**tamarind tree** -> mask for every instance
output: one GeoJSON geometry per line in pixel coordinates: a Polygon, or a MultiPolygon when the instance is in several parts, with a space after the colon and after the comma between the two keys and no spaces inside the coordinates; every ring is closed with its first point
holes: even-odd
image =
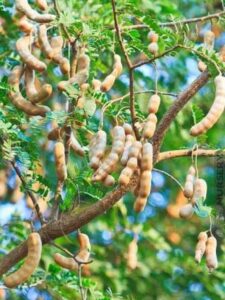
{"type": "Polygon", "coordinates": [[[208,2],[159,0],[155,1],[119,0],[103,1],[18,0],[0,2],[1,66],[0,155],[0,299],[192,299],[225,299],[224,253],[225,181],[225,155],[224,124],[225,92],[225,64],[224,27],[225,7],[223,1],[212,0],[208,2]]]}

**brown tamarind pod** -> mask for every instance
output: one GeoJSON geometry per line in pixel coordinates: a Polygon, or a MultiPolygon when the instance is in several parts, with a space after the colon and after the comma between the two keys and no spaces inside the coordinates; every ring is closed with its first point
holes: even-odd
{"type": "Polygon", "coordinates": [[[28,98],[33,104],[42,102],[47,100],[52,94],[52,87],[50,84],[46,84],[42,85],[40,89],[38,91],[35,85],[35,71],[27,67],[25,70],[25,84],[26,94],[28,98]]]}
{"type": "Polygon", "coordinates": [[[123,153],[121,159],[121,163],[122,165],[126,165],[126,164],[128,160],[130,148],[135,140],[135,137],[132,135],[131,134],[127,134],[126,137],[126,139],[123,153]]]}
{"type": "Polygon", "coordinates": [[[187,174],[185,183],[184,188],[184,196],[188,198],[191,198],[193,196],[194,188],[195,173],[196,173],[195,169],[192,165],[189,169],[187,174]]]}
{"type": "Polygon", "coordinates": [[[64,145],[62,142],[58,142],[55,144],[54,151],[55,161],[56,167],[56,171],[58,179],[60,182],[64,182],[66,180],[67,176],[67,171],[65,159],[65,150],[64,145]]]}
{"type": "Polygon", "coordinates": [[[106,92],[110,90],[114,84],[116,79],[116,77],[112,74],[111,74],[107,76],[103,81],[101,85],[101,90],[102,92],[106,92]]]}
{"type": "Polygon", "coordinates": [[[71,133],[70,142],[70,146],[73,151],[77,154],[81,156],[84,156],[85,152],[84,150],[76,138],[73,133],[71,133]]]}
{"type": "Polygon", "coordinates": [[[186,219],[187,219],[191,218],[194,212],[194,208],[193,208],[192,204],[188,203],[189,204],[186,204],[180,208],[179,214],[181,218],[186,219]]]}
{"type": "Polygon", "coordinates": [[[153,148],[151,143],[144,143],[143,146],[142,151],[141,166],[141,170],[143,171],[147,170],[151,171],[153,167],[153,148]]]}
{"type": "Polygon", "coordinates": [[[27,34],[29,34],[34,30],[34,26],[28,21],[26,16],[24,14],[22,17],[21,16],[17,22],[17,25],[21,31],[27,34]]]}
{"type": "Polygon", "coordinates": [[[19,38],[16,43],[16,48],[20,56],[24,63],[26,63],[30,68],[39,71],[37,72],[42,72],[46,70],[47,67],[46,67],[45,63],[44,63],[31,54],[30,49],[30,43],[32,39],[28,36],[24,36],[20,38],[19,38]]]}
{"type": "Polygon", "coordinates": [[[199,263],[200,263],[201,260],[205,252],[206,248],[206,244],[208,237],[207,233],[205,232],[200,232],[199,237],[198,235],[198,240],[195,251],[195,261],[199,263]]]}
{"type": "Polygon", "coordinates": [[[138,263],[137,259],[137,255],[138,249],[137,241],[138,240],[134,239],[129,243],[127,254],[127,265],[129,269],[133,270],[137,268],[137,263],[138,263]]]}
{"type": "Polygon", "coordinates": [[[128,157],[130,158],[133,157],[138,158],[139,154],[140,154],[142,147],[142,143],[139,141],[134,141],[131,147],[130,148],[128,157]]]}
{"type": "Polygon", "coordinates": [[[149,32],[147,37],[150,42],[155,42],[155,44],[158,40],[158,34],[153,31],[151,31],[149,32]]]}
{"type": "Polygon", "coordinates": [[[144,123],[143,133],[143,137],[147,139],[152,138],[152,137],[154,134],[156,127],[157,122],[157,118],[156,115],[151,113],[148,117],[145,124],[144,123]]]}
{"type": "Polygon", "coordinates": [[[213,50],[214,46],[215,39],[215,35],[212,31],[208,30],[210,31],[206,31],[204,35],[204,48],[210,51],[213,50]]]}
{"type": "Polygon", "coordinates": [[[115,54],[114,57],[114,63],[113,70],[104,80],[101,85],[101,90],[102,92],[106,92],[110,90],[114,84],[115,80],[121,75],[123,69],[121,61],[121,57],[117,54],[115,54]]]}
{"type": "Polygon", "coordinates": [[[149,52],[153,54],[153,55],[157,55],[159,48],[158,44],[156,43],[158,42],[151,42],[148,46],[148,48],[149,52]]]}
{"type": "Polygon", "coordinates": [[[51,36],[50,44],[53,49],[54,49],[54,53],[55,55],[62,54],[63,40],[64,39],[60,36],[53,36],[52,38],[51,36]]]}
{"type": "Polygon", "coordinates": [[[90,164],[91,168],[96,169],[100,166],[100,162],[103,157],[104,157],[106,149],[107,141],[107,137],[106,133],[102,130],[99,130],[93,137],[90,143],[89,148],[89,152],[90,164]]]}
{"type": "Polygon", "coordinates": [[[25,100],[20,92],[19,87],[19,85],[20,79],[23,73],[23,69],[22,66],[16,66],[12,71],[8,79],[9,86],[10,84],[12,88],[12,89],[8,94],[9,98],[14,105],[19,109],[20,109],[30,116],[35,116],[39,115],[43,117],[47,114],[46,113],[50,111],[50,109],[46,106],[37,106],[25,100]]]}
{"type": "Polygon", "coordinates": [[[88,235],[80,232],[78,232],[77,237],[79,243],[80,249],[81,250],[86,249],[90,251],[91,247],[90,241],[88,235]]]}
{"type": "Polygon", "coordinates": [[[55,263],[56,263],[60,266],[64,268],[72,271],[76,271],[78,268],[77,262],[71,257],[66,257],[62,255],[59,253],[55,253],[54,255],[54,259],[55,263]]]}
{"type": "Polygon", "coordinates": [[[115,152],[119,155],[121,155],[123,151],[125,142],[125,132],[123,128],[124,127],[119,126],[115,126],[112,131],[113,144],[112,145],[112,151],[115,152]]]}
{"type": "Polygon", "coordinates": [[[102,84],[100,80],[94,79],[92,81],[92,86],[95,91],[100,91],[101,89],[101,84],[102,84]]]}
{"type": "Polygon", "coordinates": [[[133,129],[131,125],[127,123],[124,123],[123,126],[124,130],[126,135],[133,135],[134,134],[133,129]]]}
{"type": "Polygon", "coordinates": [[[41,24],[40,26],[39,24],[38,35],[38,39],[41,49],[46,56],[47,58],[52,59],[55,53],[54,50],[50,44],[48,40],[47,31],[46,25],[45,24],[41,24]]]}
{"type": "Polygon", "coordinates": [[[38,7],[42,10],[43,10],[43,11],[48,9],[48,5],[46,0],[36,0],[36,3],[38,7]]]}
{"type": "Polygon", "coordinates": [[[207,191],[207,184],[205,180],[203,179],[197,178],[199,179],[196,179],[194,186],[194,191],[192,199],[192,203],[194,204],[200,199],[202,199],[204,201],[206,199],[207,191]]]}
{"type": "Polygon", "coordinates": [[[26,281],[34,272],[38,266],[40,261],[42,249],[42,242],[39,234],[37,233],[31,233],[28,238],[28,253],[23,265],[15,272],[4,278],[4,281],[5,285],[9,288],[14,288],[18,286],[20,284],[26,281]]]}
{"type": "Polygon", "coordinates": [[[140,181],[139,196],[144,198],[149,196],[151,189],[151,178],[152,176],[151,171],[147,171],[149,170],[141,172],[140,181]]]}
{"type": "Polygon", "coordinates": [[[55,20],[56,17],[54,15],[50,14],[41,14],[36,11],[37,10],[32,9],[27,0],[17,0],[15,1],[16,5],[16,9],[24,14],[30,19],[38,23],[47,23],[52,21],[55,20]]]}
{"type": "Polygon", "coordinates": [[[155,113],[153,114],[157,113],[158,109],[159,109],[160,103],[161,100],[159,95],[157,94],[155,94],[151,96],[148,104],[148,112],[151,113],[155,113]]]}
{"type": "Polygon", "coordinates": [[[218,267],[217,252],[216,254],[217,245],[217,241],[215,237],[213,236],[212,236],[208,238],[206,245],[206,264],[210,272],[217,268],[218,267]]]}
{"type": "Polygon", "coordinates": [[[103,184],[106,186],[113,186],[115,184],[115,180],[113,176],[110,175],[106,175],[108,176],[104,179],[103,184]]]}
{"type": "Polygon", "coordinates": [[[122,171],[118,180],[118,182],[122,185],[128,185],[130,181],[130,179],[133,174],[133,170],[131,168],[127,167],[125,167],[122,171]]]}
{"type": "Polygon", "coordinates": [[[121,61],[121,57],[117,54],[115,54],[114,57],[114,63],[113,70],[112,74],[117,78],[120,76],[123,70],[123,67],[121,61]]]}
{"type": "Polygon", "coordinates": [[[207,66],[204,62],[200,60],[199,62],[198,60],[198,69],[200,72],[204,72],[207,68],[207,66]]]}
{"type": "Polygon", "coordinates": [[[135,201],[134,203],[134,207],[133,208],[135,212],[139,213],[143,211],[147,203],[148,197],[144,197],[138,196],[135,201]]]}

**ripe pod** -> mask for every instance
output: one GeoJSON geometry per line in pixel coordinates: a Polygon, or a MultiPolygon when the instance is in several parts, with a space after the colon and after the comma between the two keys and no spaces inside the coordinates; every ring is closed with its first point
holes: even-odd
{"type": "Polygon", "coordinates": [[[191,136],[197,136],[206,132],[212,127],[214,126],[221,116],[224,110],[225,106],[225,77],[220,75],[218,75],[214,80],[216,88],[215,98],[213,103],[209,111],[205,117],[198,123],[193,126],[190,131],[191,136]]]}
{"type": "Polygon", "coordinates": [[[84,150],[76,138],[73,133],[71,133],[70,140],[70,146],[73,151],[77,154],[81,156],[84,156],[85,152],[84,150]]]}
{"type": "Polygon", "coordinates": [[[151,171],[153,167],[153,148],[151,143],[144,143],[142,150],[141,166],[141,170],[143,171],[147,170],[151,171]]]}
{"type": "Polygon", "coordinates": [[[42,10],[47,10],[48,6],[47,1],[45,0],[36,0],[36,3],[38,7],[42,10]]]}
{"type": "Polygon", "coordinates": [[[151,113],[148,117],[146,123],[144,124],[143,133],[143,137],[147,139],[151,138],[154,134],[156,128],[157,120],[157,119],[156,115],[151,113]]]}
{"type": "Polygon", "coordinates": [[[151,42],[155,42],[155,44],[158,40],[158,34],[153,31],[151,31],[147,34],[149,35],[147,36],[149,41],[151,42]]]}
{"type": "Polygon", "coordinates": [[[192,203],[194,204],[200,199],[202,199],[204,201],[206,199],[207,191],[207,184],[205,180],[201,179],[196,179],[194,186],[194,191],[192,199],[192,203]]]}
{"type": "Polygon", "coordinates": [[[39,234],[37,233],[31,233],[28,238],[28,253],[23,265],[15,272],[4,278],[4,282],[7,287],[10,288],[14,288],[18,286],[20,284],[26,281],[34,272],[38,266],[40,261],[42,249],[42,242],[39,234]]]}
{"type": "Polygon", "coordinates": [[[198,69],[200,72],[204,72],[207,68],[207,66],[204,62],[200,60],[198,63],[198,69]]]}
{"type": "Polygon", "coordinates": [[[137,256],[138,248],[137,241],[138,240],[134,239],[129,243],[127,254],[127,264],[128,268],[132,270],[136,269],[137,265],[137,256]]]}
{"type": "Polygon", "coordinates": [[[186,219],[187,219],[191,218],[194,212],[194,208],[193,208],[192,204],[189,203],[180,208],[179,214],[181,218],[186,219]]]}
{"type": "Polygon", "coordinates": [[[61,142],[57,142],[55,145],[54,152],[56,168],[56,171],[58,179],[60,182],[64,182],[66,180],[67,176],[67,172],[65,158],[65,151],[64,144],[61,142]]]}
{"type": "Polygon", "coordinates": [[[184,190],[184,196],[188,198],[191,198],[193,196],[194,188],[195,172],[196,174],[195,169],[193,166],[191,166],[188,171],[185,183],[184,190]]]}
{"type": "Polygon", "coordinates": [[[133,135],[129,134],[126,135],[126,140],[123,153],[121,159],[121,163],[122,165],[126,165],[128,158],[130,149],[132,145],[135,140],[135,137],[133,135]]]}
{"type": "Polygon", "coordinates": [[[218,267],[217,254],[216,255],[217,242],[216,238],[213,236],[212,236],[208,238],[206,246],[206,263],[208,268],[210,272],[217,268],[218,267]]]}
{"type": "Polygon", "coordinates": [[[159,48],[157,43],[155,42],[153,42],[149,44],[148,47],[149,52],[155,55],[158,53],[159,48]]]}
{"type": "Polygon", "coordinates": [[[152,175],[151,171],[146,170],[148,171],[143,171],[141,174],[140,181],[139,196],[142,198],[147,198],[149,196],[151,189],[151,179],[152,175]]]}
{"type": "Polygon", "coordinates": [[[96,91],[100,91],[101,89],[101,84],[102,84],[100,80],[94,79],[93,78],[92,83],[93,89],[96,91]]]}
{"type": "Polygon", "coordinates": [[[144,197],[138,196],[135,201],[134,204],[134,211],[138,213],[143,211],[147,203],[148,198],[146,197],[144,197]]]}
{"type": "Polygon", "coordinates": [[[155,113],[153,114],[157,113],[158,109],[159,109],[160,101],[161,101],[159,95],[155,94],[151,96],[149,101],[148,108],[148,112],[151,113],[155,113]]]}
{"type": "Polygon", "coordinates": [[[54,50],[50,44],[48,40],[47,31],[46,25],[44,24],[43,24],[39,26],[38,35],[38,40],[41,48],[43,52],[46,56],[47,58],[52,59],[55,53],[54,54],[54,50]]]}
{"type": "Polygon", "coordinates": [[[29,34],[34,30],[34,26],[28,21],[26,16],[24,15],[18,20],[17,24],[20,30],[27,34],[29,34]]]}
{"type": "Polygon", "coordinates": [[[121,57],[117,54],[115,54],[114,57],[114,63],[113,70],[104,80],[101,85],[101,90],[102,92],[106,92],[110,90],[114,84],[115,80],[121,75],[123,69],[121,61],[121,57]]]}
{"type": "Polygon", "coordinates": [[[196,262],[200,263],[201,260],[205,252],[206,248],[206,244],[208,237],[206,232],[200,232],[199,236],[198,237],[198,242],[196,246],[195,253],[195,258],[196,262]]]}
{"type": "Polygon", "coordinates": [[[204,35],[204,48],[210,51],[213,50],[215,39],[215,34],[211,31],[206,31],[204,35]]]}

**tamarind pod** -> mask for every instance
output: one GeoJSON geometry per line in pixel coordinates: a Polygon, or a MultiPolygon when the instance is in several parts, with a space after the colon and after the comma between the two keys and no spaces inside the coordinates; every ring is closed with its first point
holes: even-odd
{"type": "Polygon", "coordinates": [[[151,113],[155,113],[153,114],[157,113],[157,112],[159,108],[161,99],[160,99],[159,95],[155,94],[151,96],[148,104],[148,112],[151,113]]]}
{"type": "Polygon", "coordinates": [[[138,165],[138,161],[136,157],[133,157],[129,158],[127,163],[127,167],[133,170],[133,171],[137,169],[138,165]]]}
{"type": "Polygon", "coordinates": [[[41,256],[42,248],[42,242],[39,234],[35,232],[36,233],[31,233],[28,238],[28,253],[23,265],[15,272],[4,278],[4,281],[5,285],[9,288],[13,288],[24,282],[32,275],[39,264],[41,256]]]}
{"type": "Polygon", "coordinates": [[[210,272],[217,268],[218,267],[217,254],[216,255],[217,242],[216,238],[213,236],[212,236],[208,238],[206,245],[206,264],[210,272]]]}
{"type": "Polygon", "coordinates": [[[133,170],[131,168],[127,167],[125,167],[122,171],[120,175],[118,180],[119,184],[124,185],[128,185],[130,181],[130,179],[133,174],[133,170]]]}
{"type": "Polygon", "coordinates": [[[225,46],[222,46],[219,52],[219,56],[223,63],[225,60],[225,46]]]}
{"type": "Polygon", "coordinates": [[[136,139],[132,144],[129,150],[129,153],[128,158],[129,158],[133,157],[138,158],[139,155],[141,151],[142,147],[142,143],[140,141],[136,141],[136,139]]]}
{"type": "Polygon", "coordinates": [[[84,53],[85,49],[84,49],[78,57],[77,64],[77,73],[79,73],[81,71],[86,70],[87,73],[89,71],[90,63],[90,59],[88,55],[84,53]]]}
{"type": "Polygon", "coordinates": [[[194,204],[200,199],[202,199],[204,201],[206,199],[207,191],[207,184],[205,180],[201,179],[196,179],[194,186],[194,191],[192,199],[192,203],[194,204]]]}
{"type": "Polygon", "coordinates": [[[148,46],[148,48],[149,52],[155,55],[158,53],[159,47],[157,43],[155,42],[151,42],[148,46]]]}
{"type": "Polygon", "coordinates": [[[78,268],[78,266],[76,262],[73,258],[67,257],[64,256],[58,253],[55,253],[54,255],[54,259],[55,263],[64,268],[72,271],[76,271],[78,268]]]}
{"type": "Polygon", "coordinates": [[[134,134],[133,129],[131,125],[127,123],[124,123],[123,126],[124,130],[126,135],[133,135],[134,134]]]}
{"type": "Polygon", "coordinates": [[[190,166],[190,167],[187,174],[185,183],[184,188],[184,196],[188,198],[191,198],[193,196],[194,188],[195,173],[195,168],[192,166],[190,166]]]}
{"type": "Polygon", "coordinates": [[[149,32],[147,37],[150,42],[155,42],[155,44],[158,40],[158,34],[153,31],[151,31],[149,32]]]}
{"type": "Polygon", "coordinates": [[[14,67],[11,72],[8,78],[8,82],[10,86],[11,85],[15,90],[16,91],[20,90],[19,89],[19,86],[20,80],[23,74],[24,70],[22,66],[20,65],[15,67],[14,67]]]}
{"type": "Polygon", "coordinates": [[[92,86],[95,91],[100,91],[101,89],[101,84],[102,84],[100,80],[94,79],[92,81],[92,86]]]}
{"type": "Polygon", "coordinates": [[[85,69],[84,71],[82,71],[78,73],[73,77],[71,78],[67,81],[63,81],[59,82],[57,86],[60,91],[66,91],[66,90],[69,85],[78,84],[79,86],[86,82],[86,81],[88,78],[88,74],[85,69]]]}
{"type": "Polygon", "coordinates": [[[79,155],[82,156],[84,156],[85,152],[84,150],[78,141],[75,137],[73,133],[71,133],[70,141],[70,145],[74,152],[79,155]]]}
{"type": "Polygon", "coordinates": [[[115,178],[114,180],[113,176],[109,175],[104,179],[103,184],[106,186],[113,186],[115,183],[115,178]]]}
{"type": "Polygon", "coordinates": [[[148,117],[146,123],[144,124],[143,133],[143,137],[147,139],[152,138],[152,137],[154,134],[156,127],[157,122],[157,118],[156,115],[151,113],[148,117]]]}
{"type": "Polygon", "coordinates": [[[0,289],[0,300],[6,300],[6,293],[5,289],[1,288],[0,289]]]}
{"type": "Polygon", "coordinates": [[[78,232],[77,237],[79,243],[80,249],[81,250],[86,249],[90,251],[91,247],[90,241],[88,235],[80,232],[78,232]]]}
{"type": "Polygon", "coordinates": [[[52,92],[52,86],[49,84],[45,84],[37,91],[36,87],[35,86],[35,75],[34,70],[31,69],[27,67],[25,70],[25,84],[26,94],[29,100],[34,104],[42,102],[46,100],[51,96],[52,92]]]}
{"type": "Polygon", "coordinates": [[[195,261],[199,263],[200,263],[201,260],[205,252],[206,248],[206,244],[208,237],[206,232],[200,232],[199,237],[198,235],[198,240],[195,251],[195,261]]]}
{"type": "Polygon", "coordinates": [[[105,78],[101,84],[101,91],[103,92],[107,92],[111,89],[115,82],[116,78],[113,74],[108,75],[106,78],[105,78]]]}
{"type": "Polygon", "coordinates": [[[53,129],[48,133],[48,138],[49,140],[53,140],[53,141],[57,140],[61,138],[63,134],[65,129],[63,128],[57,127],[53,129]]]}
{"type": "Polygon", "coordinates": [[[121,57],[117,54],[115,54],[114,57],[114,63],[113,70],[112,74],[117,78],[120,76],[123,70],[123,67],[121,61],[121,57]]]}
{"type": "Polygon", "coordinates": [[[137,265],[137,254],[138,250],[137,241],[138,240],[134,239],[129,243],[127,254],[127,264],[128,268],[132,270],[136,269],[137,265]]]}
{"type": "Polygon", "coordinates": [[[191,218],[194,212],[194,208],[193,208],[192,204],[189,203],[180,208],[179,214],[181,218],[186,219],[187,219],[191,218]]]}
{"type": "Polygon", "coordinates": [[[79,262],[83,263],[81,262],[85,263],[88,262],[90,255],[90,254],[89,250],[85,249],[81,249],[83,250],[80,250],[78,254],[77,253],[76,258],[79,262]]]}
{"type": "Polygon", "coordinates": [[[56,17],[54,15],[50,14],[40,14],[36,11],[33,9],[32,9],[27,0],[17,0],[15,1],[16,5],[16,9],[24,14],[30,19],[36,22],[41,23],[47,23],[52,21],[55,20],[56,17]]]}
{"type": "Polygon", "coordinates": [[[25,33],[28,34],[29,34],[33,31],[34,27],[27,19],[28,18],[24,15],[18,20],[17,24],[20,30],[25,33]]]}
{"type": "Polygon", "coordinates": [[[67,172],[65,158],[65,150],[64,145],[62,142],[58,142],[55,144],[54,151],[55,161],[56,167],[56,171],[58,179],[60,182],[64,182],[66,180],[67,176],[67,172]]]}
{"type": "Polygon", "coordinates": [[[91,168],[95,170],[99,168],[100,166],[101,160],[97,157],[95,156],[91,158],[89,164],[91,168]]]}
{"type": "Polygon", "coordinates": [[[112,131],[113,142],[112,145],[112,152],[116,152],[119,155],[121,155],[124,149],[125,141],[125,132],[123,128],[124,127],[119,126],[115,126],[112,131]]]}
{"type": "Polygon", "coordinates": [[[36,3],[38,7],[42,10],[47,10],[48,9],[48,5],[46,0],[36,0],[36,3]]]}
{"type": "Polygon", "coordinates": [[[204,62],[200,60],[198,63],[198,69],[200,72],[204,72],[207,68],[207,66],[204,62]]]}
{"type": "Polygon", "coordinates": [[[140,179],[140,183],[139,196],[142,198],[147,198],[149,196],[151,189],[151,179],[152,175],[151,171],[143,171],[141,174],[140,179]]]}
{"type": "Polygon", "coordinates": [[[38,71],[41,72],[45,71],[47,67],[46,67],[45,63],[44,63],[31,54],[29,46],[30,46],[30,37],[28,36],[24,36],[20,38],[19,38],[16,43],[16,48],[20,56],[24,63],[26,63],[30,68],[38,71]]]}
{"type": "Polygon", "coordinates": [[[93,174],[92,179],[92,181],[95,182],[101,181],[105,179],[109,174],[103,169],[102,170],[101,165],[99,169],[97,169],[97,171],[93,174]]]}
{"type": "Polygon", "coordinates": [[[134,211],[138,213],[144,210],[145,207],[147,203],[148,197],[144,197],[138,196],[135,201],[134,204],[134,208],[133,206],[134,211]]]}
{"type": "Polygon", "coordinates": [[[121,163],[122,165],[126,165],[128,159],[130,148],[132,145],[135,139],[136,138],[132,135],[128,134],[127,136],[126,134],[126,140],[123,153],[121,159],[121,163]]]}
{"type": "Polygon", "coordinates": [[[213,103],[209,111],[205,117],[198,123],[191,127],[190,134],[193,136],[197,136],[206,132],[212,127],[214,126],[221,116],[224,110],[225,106],[225,77],[220,75],[217,75],[214,81],[216,90],[214,102],[213,103]]]}
{"type": "Polygon", "coordinates": [[[208,30],[210,31],[206,31],[204,35],[204,48],[210,51],[213,50],[215,39],[215,35],[212,31],[208,30]]]}
{"type": "Polygon", "coordinates": [[[91,141],[89,146],[90,152],[90,157],[89,155],[90,159],[92,156],[97,157],[100,159],[104,156],[106,150],[107,142],[107,136],[105,131],[101,130],[99,130],[94,136],[91,141]]]}
{"type": "Polygon", "coordinates": [[[153,148],[151,143],[144,143],[142,150],[141,166],[141,170],[143,171],[147,170],[151,171],[153,167],[153,148]]]}
{"type": "Polygon", "coordinates": [[[93,181],[100,181],[105,179],[105,177],[111,173],[112,173],[119,159],[118,153],[110,152],[108,156],[103,162],[100,166],[99,169],[97,169],[92,178],[93,181]]]}
{"type": "Polygon", "coordinates": [[[48,40],[47,31],[46,25],[44,24],[40,25],[39,24],[38,35],[38,40],[41,48],[43,52],[46,56],[47,58],[52,59],[55,53],[53,48],[51,46],[48,40]]]}

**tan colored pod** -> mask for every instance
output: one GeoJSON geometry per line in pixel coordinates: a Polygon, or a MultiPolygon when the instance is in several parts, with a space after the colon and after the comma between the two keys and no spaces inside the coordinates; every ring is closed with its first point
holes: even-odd
{"type": "Polygon", "coordinates": [[[158,40],[158,34],[153,31],[151,31],[147,34],[149,35],[147,36],[149,41],[151,42],[155,42],[155,44],[158,40]]]}
{"type": "Polygon", "coordinates": [[[54,49],[54,53],[55,55],[62,54],[63,40],[64,39],[60,36],[53,36],[52,38],[51,36],[50,44],[53,49],[54,49]]]}
{"type": "Polygon", "coordinates": [[[100,164],[100,160],[104,157],[106,149],[107,143],[107,136],[105,131],[101,130],[99,130],[92,138],[89,145],[89,152],[90,166],[94,169],[98,168],[100,164]]]}
{"type": "Polygon", "coordinates": [[[29,34],[34,30],[34,26],[28,21],[26,16],[24,15],[18,20],[17,24],[20,30],[27,34],[29,34]]]}
{"type": "Polygon", "coordinates": [[[115,180],[113,176],[110,175],[106,175],[108,176],[104,179],[103,184],[106,186],[113,186],[115,184],[115,180]]]}
{"type": "Polygon", "coordinates": [[[142,151],[141,166],[141,170],[143,171],[147,170],[151,171],[153,167],[153,148],[151,143],[144,143],[143,146],[142,151]]]}
{"type": "Polygon", "coordinates": [[[200,60],[198,63],[198,69],[200,72],[204,72],[207,68],[207,66],[204,62],[200,60]]]}
{"type": "Polygon", "coordinates": [[[54,15],[50,14],[41,14],[36,11],[37,10],[32,9],[27,0],[17,0],[15,1],[16,5],[16,9],[24,14],[30,19],[38,23],[48,23],[54,20],[55,20],[56,17],[54,15]]]}
{"type": "Polygon", "coordinates": [[[23,265],[15,272],[4,278],[4,282],[7,287],[10,288],[14,288],[18,286],[20,284],[28,280],[28,279],[34,272],[38,266],[40,261],[42,249],[42,242],[39,234],[37,233],[31,233],[28,238],[28,253],[23,265]]]}
{"type": "Polygon", "coordinates": [[[142,148],[142,143],[139,141],[134,141],[131,147],[130,148],[128,157],[130,158],[133,157],[138,158],[142,148]]]}
{"type": "Polygon", "coordinates": [[[157,55],[159,48],[158,44],[155,42],[151,42],[148,46],[148,48],[149,52],[155,55],[157,55]]]}
{"type": "Polygon", "coordinates": [[[213,236],[212,236],[208,238],[206,246],[206,264],[210,272],[217,268],[218,267],[218,263],[216,251],[217,247],[217,241],[215,237],[213,236]]]}
{"type": "Polygon", "coordinates": [[[151,179],[152,175],[151,171],[143,171],[141,174],[140,178],[140,182],[139,195],[141,198],[145,198],[149,196],[151,189],[151,179]]]}
{"type": "Polygon", "coordinates": [[[117,54],[115,54],[114,57],[114,63],[113,70],[112,74],[115,75],[116,78],[118,78],[121,74],[123,70],[123,67],[121,61],[121,57],[117,54]]]}
{"type": "Polygon", "coordinates": [[[55,253],[54,255],[54,259],[55,263],[56,263],[63,268],[73,271],[76,271],[78,269],[78,265],[76,261],[71,257],[66,257],[62,255],[59,253],[55,253]]]}
{"type": "Polygon", "coordinates": [[[42,10],[43,10],[43,11],[48,9],[48,5],[46,0],[36,0],[36,3],[38,7],[42,10]]]}
{"type": "Polygon", "coordinates": [[[57,127],[53,129],[48,133],[48,139],[54,141],[59,139],[62,138],[63,134],[65,130],[64,128],[57,127]]]}
{"type": "Polygon", "coordinates": [[[188,198],[191,198],[193,196],[194,190],[195,172],[196,174],[195,168],[192,166],[190,166],[190,167],[187,174],[185,183],[184,188],[184,196],[188,198]]]}
{"type": "Polygon", "coordinates": [[[124,127],[119,126],[115,126],[112,131],[112,136],[113,140],[112,147],[112,151],[115,152],[119,155],[121,155],[124,149],[125,141],[125,132],[123,128],[124,127]],[[118,141],[119,143],[119,148],[118,145],[118,141]]]}
{"type": "Polygon", "coordinates": [[[143,211],[147,203],[148,197],[144,197],[138,196],[135,201],[134,203],[134,207],[133,208],[135,212],[139,213],[143,211]]]}
{"type": "Polygon", "coordinates": [[[193,208],[192,204],[188,203],[189,204],[186,204],[180,208],[179,215],[180,217],[184,219],[188,219],[191,218],[194,212],[194,208],[193,208]]]}
{"type": "Polygon", "coordinates": [[[114,63],[113,70],[104,80],[101,85],[101,91],[103,92],[107,92],[111,89],[114,84],[116,79],[121,75],[123,69],[121,61],[121,57],[117,54],[115,54],[114,57],[114,63]]]}
{"type": "Polygon", "coordinates": [[[129,134],[127,134],[126,137],[126,139],[123,153],[121,159],[121,163],[122,165],[126,165],[128,160],[130,148],[134,142],[135,141],[135,137],[133,135],[129,134]]]}
{"type": "Polygon", "coordinates": [[[205,252],[206,248],[206,244],[208,237],[207,233],[205,232],[200,232],[199,237],[198,235],[198,240],[195,250],[195,261],[199,263],[200,263],[203,256],[205,252]]]}
{"type": "Polygon", "coordinates": [[[50,109],[46,106],[37,106],[25,100],[20,92],[19,87],[19,85],[20,79],[23,73],[23,69],[22,66],[16,66],[12,71],[8,79],[8,82],[11,86],[13,90],[11,90],[8,94],[9,98],[14,105],[19,109],[20,109],[30,116],[36,116],[41,115],[39,116],[45,117],[46,113],[50,111],[50,109]]]}
{"type": "Polygon", "coordinates": [[[155,94],[151,96],[149,101],[148,108],[148,112],[151,113],[155,113],[153,114],[157,113],[158,109],[159,109],[160,103],[161,100],[159,95],[155,94]]]}
{"type": "Polygon", "coordinates": [[[213,50],[214,46],[215,39],[215,35],[212,31],[208,30],[210,31],[206,31],[204,35],[204,48],[210,51],[213,50]]]}
{"type": "Polygon", "coordinates": [[[26,94],[29,100],[33,103],[39,103],[47,100],[52,94],[52,87],[50,84],[46,84],[42,85],[40,89],[38,91],[35,85],[35,71],[27,67],[25,70],[25,84],[26,94]]]}
{"type": "Polygon", "coordinates": [[[80,232],[78,232],[77,237],[79,243],[80,249],[81,250],[86,249],[90,251],[91,247],[90,241],[88,235],[80,232]]]}
{"type": "Polygon", "coordinates": [[[143,137],[147,139],[152,138],[152,137],[154,134],[156,127],[157,122],[157,118],[156,115],[151,113],[148,117],[145,124],[144,123],[143,133],[143,137]]]}
{"type": "Polygon", "coordinates": [[[120,175],[118,180],[119,184],[124,185],[128,185],[130,181],[130,179],[133,174],[133,170],[131,168],[127,167],[125,167],[122,171],[120,175]]]}
{"type": "Polygon", "coordinates": [[[194,204],[200,199],[202,199],[204,201],[206,199],[207,191],[207,184],[205,180],[203,179],[196,179],[194,186],[194,191],[192,199],[192,203],[194,204]]]}
{"type": "Polygon", "coordinates": [[[191,136],[197,136],[206,132],[212,127],[214,126],[221,116],[224,110],[225,106],[225,77],[221,75],[219,75],[214,79],[216,89],[214,102],[213,103],[209,111],[205,117],[198,123],[193,126],[190,131],[191,136]]]}
{"type": "Polygon", "coordinates": [[[54,50],[50,44],[48,40],[47,31],[46,25],[45,24],[41,24],[40,26],[39,24],[38,35],[38,39],[41,49],[46,56],[47,58],[52,59],[55,53],[54,50]]]}
{"type": "Polygon", "coordinates": [[[65,148],[63,143],[62,142],[58,142],[55,144],[54,151],[55,161],[56,167],[56,171],[58,179],[60,182],[64,182],[66,180],[67,176],[67,171],[65,159],[65,148]]]}
{"type": "Polygon", "coordinates": [[[138,248],[137,241],[138,240],[134,239],[129,243],[127,254],[127,265],[129,269],[133,270],[137,268],[137,262],[138,264],[137,256],[138,248]]]}
{"type": "Polygon", "coordinates": [[[101,84],[102,84],[100,80],[94,79],[92,81],[92,86],[95,91],[100,91],[101,89],[101,84]]]}
{"type": "Polygon", "coordinates": [[[124,130],[126,135],[134,135],[133,129],[131,125],[127,123],[124,123],[123,126],[124,130]]]}
{"type": "Polygon", "coordinates": [[[24,63],[28,65],[30,68],[35,70],[39,72],[41,72],[45,71],[47,67],[46,67],[45,63],[44,63],[38,59],[33,55],[32,54],[30,50],[30,44],[32,44],[32,38],[31,40],[30,36],[24,36],[20,38],[19,38],[16,43],[16,48],[20,56],[24,63]]]}
{"type": "Polygon", "coordinates": [[[71,133],[70,142],[70,146],[73,151],[77,154],[81,156],[84,156],[85,152],[84,150],[76,138],[73,133],[71,133]]]}
{"type": "Polygon", "coordinates": [[[103,81],[101,85],[101,91],[103,92],[107,92],[111,89],[115,82],[116,78],[113,74],[111,74],[107,76],[103,81]]]}

